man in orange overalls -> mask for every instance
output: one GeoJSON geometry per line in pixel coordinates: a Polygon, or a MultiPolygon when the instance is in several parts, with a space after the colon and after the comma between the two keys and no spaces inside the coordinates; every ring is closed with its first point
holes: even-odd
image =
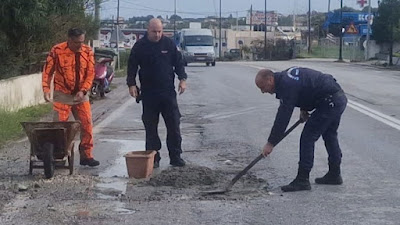
{"type": "Polygon", "coordinates": [[[77,28],[73,28],[68,31],[68,41],[53,46],[47,58],[42,75],[42,84],[45,101],[51,101],[50,96],[50,84],[54,75],[53,107],[55,114],[54,121],[68,121],[70,112],[72,111],[74,118],[81,122],[81,142],[79,146],[80,156],[80,164],[93,167],[100,165],[99,161],[95,160],[92,155],[93,145],[92,122],[91,108],[89,100],[88,92],[91,88],[94,77],[94,54],[90,47],[84,44],[85,38],[85,31],[77,28]]]}

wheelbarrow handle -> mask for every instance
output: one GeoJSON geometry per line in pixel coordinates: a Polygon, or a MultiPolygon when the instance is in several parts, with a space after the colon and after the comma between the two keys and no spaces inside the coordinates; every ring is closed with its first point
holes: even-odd
{"type": "MultiPolygon", "coordinates": [[[[247,173],[248,169],[249,170],[259,161],[264,158],[264,155],[262,154],[258,155],[253,161],[240,172],[236,175],[228,185],[226,188],[226,190],[230,190],[230,189],[243,175],[247,173]]],[[[299,120],[294,124],[286,131],[285,132],[282,138],[278,141],[276,145],[281,141],[290,133],[301,123],[302,123],[302,120],[299,120]]]]}

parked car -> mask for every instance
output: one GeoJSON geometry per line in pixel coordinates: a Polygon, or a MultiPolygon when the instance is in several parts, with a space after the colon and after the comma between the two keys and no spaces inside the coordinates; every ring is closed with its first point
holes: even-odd
{"type": "Polygon", "coordinates": [[[241,58],[241,50],[239,49],[231,49],[226,52],[225,51],[224,57],[229,60],[240,60],[241,58]]]}

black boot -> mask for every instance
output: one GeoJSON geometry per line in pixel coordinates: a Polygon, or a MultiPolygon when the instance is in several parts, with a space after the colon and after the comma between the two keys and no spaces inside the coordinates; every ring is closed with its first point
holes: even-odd
{"type": "Polygon", "coordinates": [[[336,185],[340,185],[344,182],[343,181],[341,176],[340,165],[331,165],[330,163],[329,167],[329,171],[322,177],[318,178],[315,179],[315,183],[319,184],[336,185]]]}
{"type": "Polygon", "coordinates": [[[154,157],[154,161],[153,168],[159,168],[159,163],[161,159],[159,151],[157,151],[156,155],[154,157]]]}
{"type": "Polygon", "coordinates": [[[170,165],[177,167],[183,167],[187,164],[186,163],[180,156],[181,155],[173,156],[170,155],[170,165]]]}
{"type": "Polygon", "coordinates": [[[304,169],[300,168],[299,167],[297,177],[289,184],[281,187],[281,190],[284,192],[290,192],[306,190],[311,190],[311,186],[309,180],[309,173],[311,172],[304,169]]]}
{"type": "Polygon", "coordinates": [[[91,167],[95,167],[100,165],[100,162],[96,160],[93,158],[88,158],[86,159],[81,159],[80,161],[80,165],[84,165],[83,166],[87,165],[91,167]]]}

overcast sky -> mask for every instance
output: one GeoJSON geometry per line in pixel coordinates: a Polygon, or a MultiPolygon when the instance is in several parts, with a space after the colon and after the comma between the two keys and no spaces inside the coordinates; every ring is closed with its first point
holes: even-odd
{"type": "MultiPolygon", "coordinates": [[[[120,17],[129,18],[135,16],[143,16],[152,15],[156,17],[160,15],[164,17],[172,15],[174,11],[174,0],[120,0],[120,17]]],[[[192,17],[196,18],[208,16],[219,16],[219,0],[176,0],[177,4],[177,14],[183,17],[192,17]]],[[[222,12],[223,16],[228,16],[232,13],[235,18],[237,12],[239,16],[246,16],[246,10],[250,9],[250,5],[253,4],[253,10],[264,10],[264,0],[222,0],[222,12]]],[[[285,15],[295,13],[300,14],[308,11],[308,0],[267,0],[267,10],[274,10],[285,15]]],[[[102,3],[101,16],[103,18],[110,18],[117,15],[117,0],[106,0],[102,3]]],[[[321,12],[328,12],[328,0],[311,0],[311,9],[321,12]]],[[[343,0],[343,5],[357,9],[362,9],[357,3],[358,0],[343,0]]],[[[340,7],[340,0],[330,0],[331,4],[331,10],[336,9],[340,7]]],[[[372,0],[372,7],[377,7],[377,0],[372,0]]]]}

